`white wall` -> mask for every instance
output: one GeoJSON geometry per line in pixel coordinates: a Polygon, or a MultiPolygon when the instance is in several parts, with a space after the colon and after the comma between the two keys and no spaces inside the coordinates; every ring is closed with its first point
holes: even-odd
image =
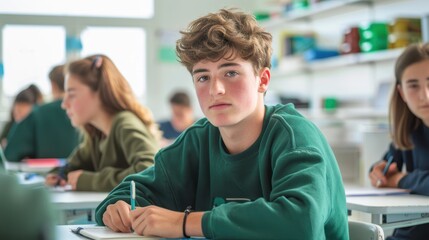
{"type": "MultiPolygon", "coordinates": [[[[194,92],[190,76],[184,67],[177,63],[166,63],[159,60],[157,55],[160,42],[160,32],[176,32],[184,28],[193,20],[198,17],[217,10],[223,7],[239,7],[246,11],[252,12],[256,10],[279,9],[271,0],[182,0],[178,1],[170,0],[155,0],[155,18],[148,20],[133,20],[121,19],[109,20],[101,19],[97,20],[85,18],[74,19],[65,17],[58,17],[54,18],[29,16],[0,16],[0,26],[11,23],[20,24],[27,24],[31,23],[38,24],[64,24],[69,32],[79,32],[83,25],[91,25],[110,24],[114,26],[142,26],[147,32],[147,85],[147,94],[141,101],[151,109],[157,119],[169,117],[168,98],[176,88],[185,89],[193,95],[194,106],[199,116],[201,113],[194,92]]],[[[306,95],[312,97],[316,102],[325,95],[333,95],[364,100],[374,93],[378,81],[384,81],[392,77],[392,66],[394,61],[378,63],[373,66],[348,67],[335,71],[322,71],[313,76],[299,75],[282,79],[273,79],[269,91],[274,93],[279,92],[285,94],[297,96],[306,95]],[[321,79],[315,84],[309,84],[315,76],[321,79]]],[[[421,15],[429,12],[429,1],[423,0],[377,0],[372,8],[367,8],[362,6],[347,8],[343,13],[329,12],[310,20],[310,28],[317,29],[320,43],[327,46],[337,46],[341,39],[341,32],[348,26],[368,19],[385,20],[390,20],[397,16],[421,15]]]]}

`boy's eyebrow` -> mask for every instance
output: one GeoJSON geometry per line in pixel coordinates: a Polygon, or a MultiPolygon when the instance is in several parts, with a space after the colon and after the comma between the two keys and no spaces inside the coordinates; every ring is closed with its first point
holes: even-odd
{"type": "Polygon", "coordinates": [[[222,64],[217,68],[219,69],[223,67],[236,66],[240,66],[240,64],[233,62],[229,62],[227,63],[222,64]]]}
{"type": "Polygon", "coordinates": [[[208,72],[208,70],[207,69],[199,68],[201,69],[196,69],[192,71],[192,75],[196,74],[197,73],[204,72],[208,72]]]}
{"type": "MultiPolygon", "coordinates": [[[[218,69],[225,67],[236,66],[241,66],[240,64],[232,62],[227,62],[229,63],[224,63],[219,66],[218,65],[218,69]]],[[[208,72],[208,70],[203,68],[198,68],[200,69],[196,69],[192,71],[192,75],[196,74],[197,73],[204,72],[208,72]]]]}

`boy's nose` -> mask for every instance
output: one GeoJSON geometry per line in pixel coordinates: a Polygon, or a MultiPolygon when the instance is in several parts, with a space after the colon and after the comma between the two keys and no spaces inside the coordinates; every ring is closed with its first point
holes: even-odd
{"type": "Polygon", "coordinates": [[[210,95],[217,95],[224,94],[225,92],[224,84],[223,84],[221,80],[215,79],[213,79],[212,83],[211,81],[210,91],[210,95]]]}

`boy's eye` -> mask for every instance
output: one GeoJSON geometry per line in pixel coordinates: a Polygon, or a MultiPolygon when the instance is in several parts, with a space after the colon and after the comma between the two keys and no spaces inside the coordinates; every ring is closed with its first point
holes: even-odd
{"type": "Polygon", "coordinates": [[[196,82],[203,82],[207,80],[208,80],[208,76],[197,76],[195,79],[196,82]]]}
{"type": "Polygon", "coordinates": [[[235,71],[228,71],[226,74],[226,76],[231,77],[233,77],[239,74],[235,71]]]}

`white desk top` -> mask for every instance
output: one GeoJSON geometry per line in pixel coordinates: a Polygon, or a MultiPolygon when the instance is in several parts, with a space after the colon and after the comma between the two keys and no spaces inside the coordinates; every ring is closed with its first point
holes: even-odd
{"type": "Polygon", "coordinates": [[[103,200],[107,197],[108,193],[106,192],[90,192],[68,191],[63,192],[51,192],[51,201],[56,208],[62,210],[86,209],[95,209],[99,204],[103,200]]]}
{"type": "Polygon", "coordinates": [[[407,213],[429,213],[429,197],[425,196],[410,194],[405,195],[398,195],[376,196],[364,196],[346,197],[347,207],[350,210],[355,211],[359,211],[374,214],[384,214],[407,213]]]}

